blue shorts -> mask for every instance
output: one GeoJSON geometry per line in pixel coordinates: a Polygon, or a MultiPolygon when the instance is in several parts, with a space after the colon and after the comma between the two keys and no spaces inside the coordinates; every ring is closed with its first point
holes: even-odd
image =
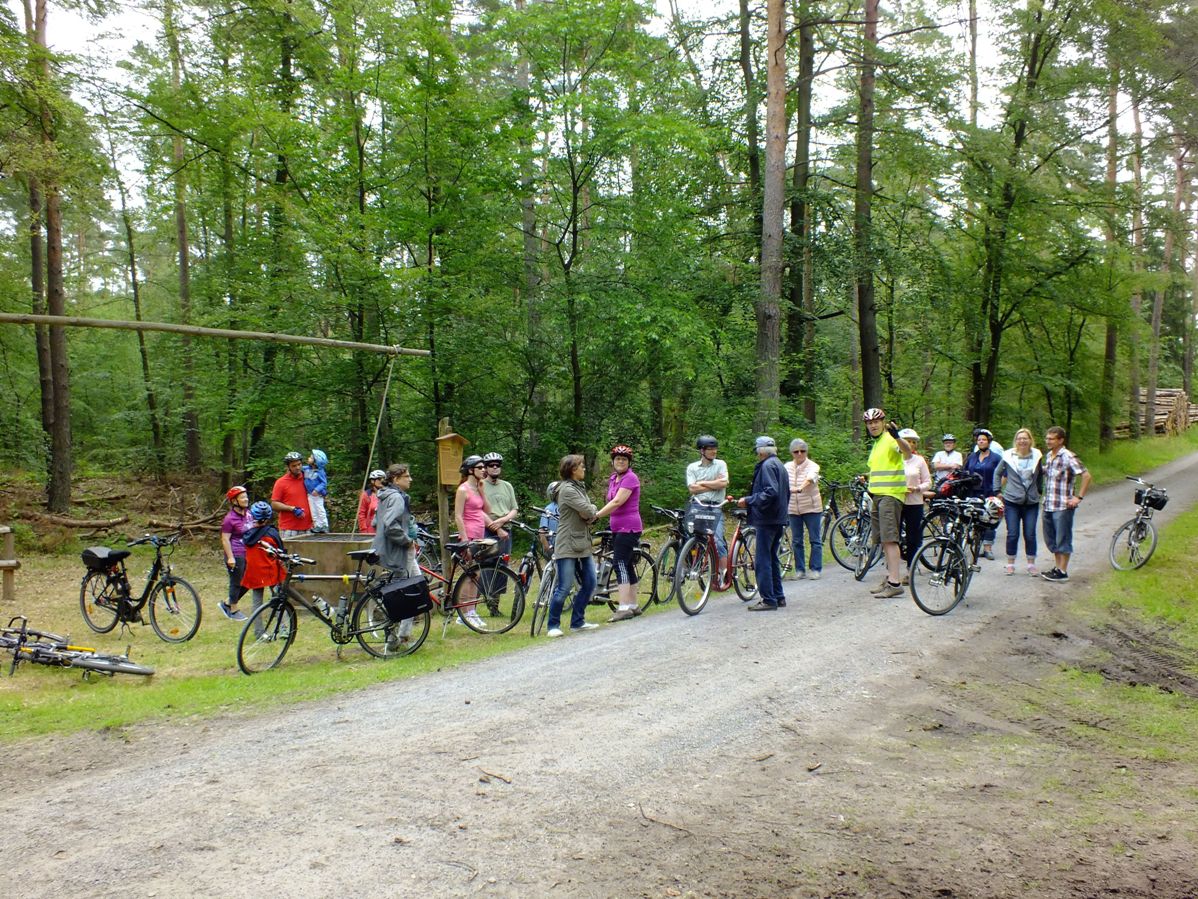
{"type": "Polygon", "coordinates": [[[1049,551],[1055,554],[1073,554],[1072,539],[1073,523],[1075,508],[1052,512],[1045,510],[1043,514],[1043,534],[1045,543],[1049,551]]]}

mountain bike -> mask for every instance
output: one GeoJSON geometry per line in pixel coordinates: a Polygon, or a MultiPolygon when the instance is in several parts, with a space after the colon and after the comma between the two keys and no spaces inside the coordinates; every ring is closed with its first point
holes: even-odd
{"type": "Polygon", "coordinates": [[[947,513],[945,534],[922,543],[909,565],[909,580],[912,597],[918,607],[927,614],[937,616],[947,614],[963,600],[970,585],[973,573],[981,569],[978,564],[985,530],[996,525],[999,519],[990,515],[985,508],[985,501],[977,498],[934,500],[933,507],[947,513]]]}
{"type": "Polygon", "coordinates": [[[203,615],[198,593],[186,580],[173,575],[169,559],[181,536],[181,531],[169,536],[145,535],[126,544],[131,547],[149,543],[154,547],[156,554],[140,596],[134,599],[124,560],[132,554],[129,550],[115,550],[101,545],[83,550],[82,559],[87,571],[81,582],[79,604],[85,623],[96,633],[108,633],[118,624],[145,623],[140,611],[148,606],[150,623],[155,633],[165,641],[178,644],[190,640],[198,630],[203,615]]]}
{"type": "Polygon", "coordinates": [[[315,564],[314,560],[263,545],[263,549],[283,565],[286,572],[283,582],[272,590],[272,596],[251,614],[240,634],[237,649],[238,666],[246,675],[273,669],[282,661],[296,639],[298,619],[297,609],[303,609],[328,628],[331,641],[340,647],[356,640],[364,650],[375,657],[386,658],[412,654],[423,644],[429,631],[430,618],[427,610],[409,619],[396,619],[389,615],[382,589],[392,580],[391,574],[375,570],[362,574],[363,564],[378,561],[371,549],[352,550],[348,556],[359,564],[355,575],[303,575],[296,572],[301,566],[315,564]],[[291,586],[293,579],[300,582],[351,579],[355,586],[349,595],[342,595],[334,607],[319,597],[310,600],[291,586]]]}
{"type": "Polygon", "coordinates": [[[1113,534],[1109,549],[1109,561],[1116,570],[1135,570],[1147,563],[1155,551],[1158,540],[1157,532],[1152,522],[1154,511],[1162,510],[1168,502],[1167,490],[1157,487],[1137,477],[1126,477],[1138,485],[1133,497],[1138,507],[1135,516],[1120,526],[1113,534]]]}
{"type": "Polygon", "coordinates": [[[104,654],[91,647],[72,645],[67,637],[29,628],[25,616],[14,616],[4,628],[0,629],[0,650],[13,653],[8,675],[13,676],[18,665],[24,662],[60,667],[72,667],[81,669],[86,680],[93,673],[112,676],[118,673],[147,676],[155,674],[153,668],[133,663],[128,657],[128,648],[125,655],[104,654]]]}
{"type": "Polygon", "coordinates": [[[506,633],[518,624],[524,613],[525,593],[517,575],[507,564],[494,557],[498,542],[492,538],[447,543],[445,547],[450,553],[449,576],[421,565],[421,571],[429,578],[432,601],[443,616],[443,633],[455,616],[470,629],[479,633],[506,633]]]}
{"type": "MultiPolygon", "coordinates": [[[[675,592],[680,606],[685,613],[692,616],[700,613],[706,605],[712,588],[720,593],[734,587],[739,598],[746,603],[757,595],[754,560],[755,528],[745,525],[748,511],[735,508],[732,513],[736,520],[736,526],[728,546],[728,564],[721,565],[714,532],[703,525],[702,519],[696,516],[695,533],[682,547],[675,576],[675,592]]],[[[714,510],[718,505],[702,503],[709,508],[714,510]]]]}

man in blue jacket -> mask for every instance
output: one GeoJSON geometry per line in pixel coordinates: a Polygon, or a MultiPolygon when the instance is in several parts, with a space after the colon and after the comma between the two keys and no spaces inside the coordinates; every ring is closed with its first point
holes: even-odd
{"type": "Polygon", "coordinates": [[[738,506],[748,509],[748,524],[756,528],[755,564],[759,601],[749,607],[749,611],[762,611],[775,610],[786,605],[777,557],[779,545],[788,524],[789,478],[784,465],[777,457],[776,444],[772,437],[762,435],[756,438],[755,447],[758,459],[755,469],[750,494],[738,499],[738,506]]]}

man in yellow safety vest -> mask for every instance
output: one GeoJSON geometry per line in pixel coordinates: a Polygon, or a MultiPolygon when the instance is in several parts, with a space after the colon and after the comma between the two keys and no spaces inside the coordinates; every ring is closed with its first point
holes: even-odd
{"type": "Polygon", "coordinates": [[[869,492],[873,500],[871,519],[871,541],[881,543],[886,565],[886,576],[871,592],[882,599],[902,596],[904,591],[901,580],[900,532],[903,501],[906,494],[906,481],[903,462],[912,455],[912,449],[908,442],[899,436],[897,423],[886,421],[885,412],[877,407],[864,411],[863,420],[874,443],[869,458],[869,492]]]}

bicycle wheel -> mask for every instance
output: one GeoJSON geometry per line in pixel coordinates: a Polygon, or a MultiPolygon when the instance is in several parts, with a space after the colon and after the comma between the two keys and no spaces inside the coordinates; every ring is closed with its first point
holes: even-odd
{"type": "Polygon", "coordinates": [[[172,576],[170,580],[160,582],[153,588],[148,601],[150,622],[156,634],[164,641],[174,643],[187,642],[196,634],[202,619],[202,609],[198,595],[193,587],[184,579],[172,576]]]}
{"type": "Polygon", "coordinates": [[[537,637],[542,631],[546,622],[551,599],[556,586],[556,565],[551,561],[543,571],[535,599],[530,630],[530,636],[537,637]]]}
{"type": "Polygon", "coordinates": [[[515,573],[506,565],[500,564],[481,566],[475,564],[466,568],[455,582],[452,594],[452,604],[464,624],[478,633],[503,633],[511,629],[519,622],[524,610],[524,592],[515,573]]]}
{"type": "Polygon", "coordinates": [[[963,599],[968,586],[968,565],[959,547],[950,540],[939,538],[922,545],[916,555],[917,564],[910,567],[910,585],[912,597],[919,608],[929,615],[943,615],[950,611],[963,599]]]}
{"type": "Polygon", "coordinates": [[[120,597],[116,585],[110,581],[106,572],[94,571],[88,574],[82,582],[80,594],[80,608],[85,623],[96,633],[108,633],[117,625],[120,597]]]}
{"type": "Polygon", "coordinates": [[[756,598],[758,591],[755,568],[755,546],[756,540],[754,528],[749,527],[742,530],[741,535],[733,561],[733,584],[738,597],[744,602],[748,602],[756,598]]]}
{"type": "Polygon", "coordinates": [[[946,536],[951,515],[947,510],[936,509],[927,513],[924,518],[921,530],[921,543],[925,543],[937,538],[946,536]]]}
{"type": "Polygon", "coordinates": [[[850,571],[855,569],[857,552],[859,547],[858,533],[860,529],[860,520],[856,512],[851,512],[841,516],[830,526],[830,534],[825,539],[825,545],[829,546],[834,559],[844,568],[850,571]]]}
{"type": "MultiPolygon", "coordinates": [[[[638,613],[643,612],[651,605],[656,594],[658,571],[652,558],[644,549],[637,549],[631,559],[633,571],[637,578],[634,594],[634,599],[638,613]]],[[[605,592],[609,599],[609,607],[613,601],[618,606],[618,576],[613,566],[608,572],[605,592]]]]}
{"type": "Polygon", "coordinates": [[[156,672],[153,668],[137,664],[123,657],[116,657],[97,654],[82,654],[68,658],[67,663],[72,667],[113,675],[118,673],[145,676],[151,676],[156,672]]]}
{"type": "Polygon", "coordinates": [[[793,551],[789,530],[786,529],[779,543],[777,558],[777,562],[780,574],[783,578],[787,575],[794,564],[793,551]]]}
{"type": "Polygon", "coordinates": [[[1109,550],[1109,558],[1113,567],[1118,570],[1133,570],[1142,567],[1151,557],[1155,550],[1158,540],[1157,533],[1151,521],[1132,519],[1123,524],[1113,535],[1109,550]]]}
{"type": "Polygon", "coordinates": [[[670,602],[675,597],[675,573],[679,558],[680,544],[676,539],[669,539],[659,553],[656,564],[657,572],[657,593],[654,601],[663,604],[670,602]]]}
{"type": "Polygon", "coordinates": [[[423,644],[429,633],[432,615],[428,609],[410,619],[399,622],[390,619],[380,598],[372,593],[367,593],[356,604],[352,613],[352,629],[358,642],[365,651],[378,658],[390,658],[412,654],[423,644]]]}
{"type": "Polygon", "coordinates": [[[697,615],[705,606],[709,598],[713,578],[712,561],[709,557],[708,545],[705,538],[691,537],[682,547],[675,573],[673,592],[677,597],[680,608],[688,615],[697,615]]]}
{"type": "Polygon", "coordinates": [[[856,556],[856,563],[854,569],[854,578],[858,581],[862,581],[871,569],[875,566],[882,556],[882,549],[880,543],[869,546],[866,550],[856,556]]]}
{"type": "Polygon", "coordinates": [[[281,662],[295,638],[297,627],[296,611],[290,603],[282,600],[272,600],[265,603],[255,611],[246,622],[238,640],[237,659],[240,669],[248,675],[272,669],[281,662]]]}

